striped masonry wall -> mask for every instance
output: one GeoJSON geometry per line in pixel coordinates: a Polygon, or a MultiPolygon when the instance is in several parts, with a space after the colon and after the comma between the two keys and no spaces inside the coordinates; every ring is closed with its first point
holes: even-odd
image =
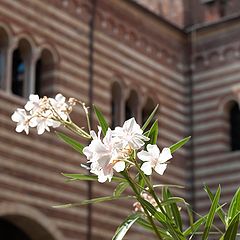
{"type": "Polygon", "coordinates": [[[222,202],[229,202],[239,185],[240,178],[238,173],[240,168],[239,159],[239,151],[231,151],[230,144],[230,128],[228,106],[232,100],[239,101],[239,68],[240,64],[239,59],[240,54],[239,49],[239,20],[234,19],[221,23],[217,27],[211,26],[196,30],[193,46],[195,50],[194,63],[193,83],[194,133],[194,156],[195,190],[196,208],[198,212],[206,212],[210,205],[207,195],[203,190],[203,184],[207,184],[214,192],[220,183],[222,189],[222,202]]]}
{"type": "MultiPolygon", "coordinates": [[[[124,88],[123,100],[127,99],[130,90],[135,90],[139,98],[139,110],[141,111],[148,97],[153,98],[155,102],[160,104],[158,115],[159,119],[160,146],[168,146],[189,134],[189,94],[185,52],[186,44],[186,34],[175,27],[160,20],[152,15],[147,14],[135,5],[125,1],[102,0],[97,2],[95,20],[93,64],[93,101],[111,121],[111,86],[115,80],[120,81],[124,88]]],[[[52,209],[52,205],[79,201],[87,198],[88,188],[87,183],[82,182],[66,184],[59,173],[64,172],[76,172],[85,171],[78,166],[85,160],[55,138],[54,133],[46,133],[39,138],[34,131],[28,137],[14,132],[14,125],[10,120],[10,116],[16,107],[22,106],[26,100],[12,94],[9,90],[0,89],[0,203],[22,204],[38,211],[49,219],[52,225],[56,227],[63,239],[68,240],[87,239],[87,218],[88,212],[86,207],[67,209],[52,209]]],[[[74,97],[89,103],[88,95],[89,87],[89,29],[88,24],[91,17],[91,8],[90,1],[83,0],[71,1],[49,0],[51,1],[27,0],[15,1],[1,0],[0,5],[0,26],[4,26],[9,33],[10,45],[23,38],[30,38],[33,50],[45,45],[50,46],[57,56],[53,77],[52,95],[60,92],[69,97],[74,97]]],[[[92,227],[93,239],[110,239],[119,223],[132,211],[132,202],[120,201],[93,206],[92,227]]],[[[177,153],[164,176],[155,180],[159,183],[171,183],[186,186],[185,190],[175,190],[179,194],[188,197],[187,190],[190,186],[189,179],[190,155],[188,149],[184,148],[177,153]]],[[[93,196],[104,196],[112,193],[114,185],[93,183],[93,196]]],[[[125,239],[138,239],[144,236],[151,238],[151,235],[138,228],[134,227],[125,239]]],[[[76,110],[73,118],[81,123],[83,115],[82,110],[76,110]]]]}

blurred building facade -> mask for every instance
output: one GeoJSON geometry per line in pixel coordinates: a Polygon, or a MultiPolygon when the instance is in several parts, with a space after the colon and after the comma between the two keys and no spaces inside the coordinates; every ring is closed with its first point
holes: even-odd
{"type": "MultiPolygon", "coordinates": [[[[176,153],[165,175],[155,180],[159,182],[182,185],[186,188],[174,191],[188,199],[193,205],[196,211],[204,212],[209,206],[208,200],[202,189],[203,183],[208,184],[213,191],[219,183],[223,187],[222,199],[227,201],[239,185],[239,147],[240,130],[238,124],[240,120],[239,101],[240,82],[239,77],[240,43],[240,8],[238,0],[197,0],[193,1],[165,0],[124,0],[120,1],[108,0],[51,0],[47,1],[33,0],[0,0],[0,233],[4,236],[18,236],[18,240],[48,240],[110,239],[119,223],[132,211],[132,202],[114,202],[86,207],[67,209],[53,209],[52,205],[75,202],[92,197],[112,194],[113,186],[108,184],[91,184],[80,182],[66,184],[60,172],[85,172],[79,165],[84,159],[55,138],[54,133],[47,133],[40,137],[33,131],[28,137],[14,132],[14,124],[9,120],[12,113],[18,106],[23,106],[30,93],[52,96],[59,92],[69,97],[75,97],[90,105],[94,103],[103,111],[112,125],[120,124],[129,117],[135,116],[139,123],[143,122],[155,106],[159,102],[159,146],[168,146],[191,134],[193,139],[187,146],[176,153]]],[[[134,227],[125,239],[141,239],[145,236],[151,239],[151,234],[134,227]]],[[[82,110],[76,110],[73,117],[79,124],[84,116],[82,110]]]]}

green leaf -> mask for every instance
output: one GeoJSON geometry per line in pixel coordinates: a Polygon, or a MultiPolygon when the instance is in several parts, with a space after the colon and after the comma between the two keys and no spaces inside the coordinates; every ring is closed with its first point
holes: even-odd
{"type": "MultiPolygon", "coordinates": [[[[168,202],[169,198],[168,194],[167,187],[163,187],[162,192],[162,197],[163,201],[160,203],[162,204],[162,202],[167,202],[168,202]]],[[[172,219],[173,217],[170,205],[169,204],[165,204],[164,206],[167,216],[168,214],[169,219],[172,219]]]]}
{"type": "Polygon", "coordinates": [[[101,126],[104,137],[105,136],[107,131],[109,127],[108,124],[100,110],[94,105],[94,107],[93,105],[94,111],[96,115],[100,126],[101,126]]]}
{"type": "MultiPolygon", "coordinates": [[[[137,221],[137,225],[138,224],[144,228],[149,231],[154,232],[154,230],[151,224],[150,224],[144,219],[140,217],[137,221]]],[[[165,230],[156,226],[157,229],[160,234],[163,238],[165,240],[172,240],[172,237],[167,230],[165,230]]]]}
{"type": "Polygon", "coordinates": [[[183,186],[179,185],[165,184],[157,184],[152,186],[153,188],[157,188],[161,187],[162,189],[162,187],[175,188],[186,188],[183,186]]]}
{"type": "Polygon", "coordinates": [[[189,137],[191,136],[187,137],[179,141],[171,146],[170,147],[171,153],[173,153],[184,145],[189,141],[191,137],[189,137]]]}
{"type": "MultiPolygon", "coordinates": [[[[99,178],[95,175],[79,174],[74,174],[62,173],[62,175],[68,178],[68,181],[74,181],[78,180],[83,181],[97,181],[98,179],[99,178]]],[[[113,176],[112,181],[118,182],[122,182],[122,181],[126,182],[126,180],[122,178],[118,177],[114,177],[113,176]]]]}
{"type": "Polygon", "coordinates": [[[219,201],[221,190],[220,186],[219,186],[212,202],[212,204],[209,211],[208,216],[206,221],[204,230],[202,238],[202,240],[206,240],[208,237],[213,221],[215,214],[216,213],[219,201]]]}
{"type": "Polygon", "coordinates": [[[109,201],[118,200],[120,199],[133,198],[133,196],[116,197],[112,196],[104,196],[106,197],[101,197],[88,200],[84,200],[80,202],[76,203],[64,204],[65,205],[52,206],[55,208],[67,208],[80,206],[89,204],[98,203],[109,201]]]}
{"type": "Polygon", "coordinates": [[[142,205],[153,215],[155,219],[159,221],[169,232],[173,237],[174,235],[174,239],[179,240],[185,240],[184,236],[183,235],[179,230],[179,229],[175,227],[169,219],[162,213],[155,208],[152,204],[147,201],[143,199],[138,199],[138,200],[141,204],[142,205]]]}
{"type": "Polygon", "coordinates": [[[125,235],[132,225],[137,221],[140,216],[139,213],[135,213],[133,214],[132,214],[126,218],[122,224],[120,225],[119,226],[116,231],[112,239],[113,240],[122,240],[125,235]]]}
{"type": "MultiPolygon", "coordinates": [[[[218,206],[217,206],[219,210],[217,212],[218,215],[221,220],[224,224],[225,226],[226,224],[225,218],[226,214],[223,210],[224,209],[220,208],[219,209],[220,205],[219,203],[218,206]]],[[[205,184],[204,189],[207,193],[211,202],[213,201],[214,197],[213,193],[211,191],[208,186],[207,187],[205,184]]]]}
{"type": "Polygon", "coordinates": [[[145,185],[145,179],[143,178],[141,174],[139,174],[138,177],[138,183],[141,188],[144,189],[145,185]]]}
{"type": "Polygon", "coordinates": [[[83,150],[84,146],[75,140],[68,136],[62,133],[58,132],[56,132],[57,136],[62,140],[69,145],[74,149],[80,153],[83,154],[83,150]]]}
{"type": "Polygon", "coordinates": [[[151,214],[152,215],[161,223],[165,223],[166,221],[166,216],[162,213],[156,210],[156,209],[152,204],[147,201],[143,199],[138,199],[138,201],[142,204],[140,205],[144,205],[145,207],[151,214]]]}
{"type": "Polygon", "coordinates": [[[150,129],[148,136],[150,139],[149,144],[153,144],[152,145],[156,144],[158,136],[158,120],[156,120],[153,124],[151,128],[150,129]]]}
{"type": "Polygon", "coordinates": [[[204,216],[199,219],[195,222],[188,228],[183,232],[183,234],[186,238],[188,235],[194,234],[205,221],[206,221],[208,214],[204,216]]]}
{"type": "Polygon", "coordinates": [[[166,187],[166,192],[168,197],[168,201],[170,201],[170,206],[173,218],[174,218],[175,223],[178,227],[181,232],[182,232],[182,229],[183,225],[180,212],[177,206],[176,202],[182,202],[186,204],[185,200],[182,198],[176,197],[172,197],[172,195],[169,189],[167,188],[166,187]]]}
{"type": "Polygon", "coordinates": [[[115,189],[113,193],[113,196],[120,197],[118,196],[122,196],[121,195],[128,186],[129,188],[129,183],[127,182],[120,182],[115,189]]]}
{"type": "Polygon", "coordinates": [[[227,220],[228,225],[231,221],[240,210],[240,188],[238,188],[238,189],[234,195],[234,196],[230,204],[228,211],[227,220]]]}
{"type": "Polygon", "coordinates": [[[157,105],[152,112],[144,124],[142,128],[143,131],[147,128],[154,116],[159,106],[160,105],[157,105]]]}
{"type": "Polygon", "coordinates": [[[235,240],[237,235],[239,222],[239,218],[240,212],[238,212],[231,221],[224,235],[223,240],[235,240]]]}

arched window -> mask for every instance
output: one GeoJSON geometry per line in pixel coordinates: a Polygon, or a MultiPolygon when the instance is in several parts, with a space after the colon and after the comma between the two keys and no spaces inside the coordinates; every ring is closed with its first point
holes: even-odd
{"type": "Polygon", "coordinates": [[[40,57],[36,63],[35,82],[35,93],[42,97],[42,96],[47,95],[51,95],[52,92],[50,88],[52,87],[53,81],[54,63],[54,59],[52,53],[47,49],[43,49],[40,57]]]}
{"type": "Polygon", "coordinates": [[[233,151],[240,150],[240,111],[239,106],[237,102],[233,102],[231,105],[229,113],[230,117],[230,130],[231,150],[233,151]]]}
{"type": "Polygon", "coordinates": [[[112,128],[117,127],[115,126],[120,125],[121,121],[121,110],[122,90],[120,85],[118,84],[120,83],[114,82],[112,86],[112,91],[111,108],[111,112],[112,124],[112,128]]]}
{"type": "Polygon", "coordinates": [[[31,47],[28,41],[24,39],[23,39],[19,41],[18,48],[14,50],[13,54],[12,69],[12,92],[17,95],[19,96],[26,97],[30,94],[30,78],[29,73],[30,69],[31,57],[31,47]]]}
{"type": "Polygon", "coordinates": [[[8,40],[9,42],[8,36],[6,32],[3,28],[0,27],[0,88],[4,88],[4,82],[6,81],[5,76],[6,78],[6,53],[8,45],[8,40]]]}
{"type": "Polygon", "coordinates": [[[134,117],[137,119],[138,119],[138,96],[136,92],[132,90],[130,93],[129,97],[126,102],[125,105],[125,118],[126,120],[131,118],[134,117]]]}
{"type": "MultiPolygon", "coordinates": [[[[142,110],[142,124],[144,124],[154,109],[155,107],[155,105],[152,99],[150,98],[148,98],[144,107],[142,110]]],[[[152,122],[148,125],[151,126],[155,120],[155,118],[154,118],[150,121],[152,122]]]]}

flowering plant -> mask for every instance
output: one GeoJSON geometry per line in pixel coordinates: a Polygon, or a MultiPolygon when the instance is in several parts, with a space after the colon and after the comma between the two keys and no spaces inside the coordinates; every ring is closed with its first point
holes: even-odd
{"type": "Polygon", "coordinates": [[[89,145],[84,146],[74,139],[58,131],[57,136],[87,158],[87,162],[83,166],[89,170],[89,174],[62,174],[71,181],[76,180],[97,181],[101,183],[115,181],[117,185],[113,195],[91,199],[78,203],[62,205],[57,207],[70,207],[99,202],[110,201],[126,198],[131,198],[136,201],[133,205],[134,213],[130,214],[117,229],[112,239],[117,240],[122,240],[129,228],[135,223],[140,225],[146,229],[155,233],[157,239],[171,240],[176,239],[182,240],[191,239],[195,236],[200,235],[203,240],[208,239],[209,236],[216,236],[222,240],[231,240],[236,239],[239,221],[240,211],[240,190],[237,191],[232,200],[227,213],[223,209],[224,206],[219,204],[220,192],[220,186],[214,195],[207,186],[205,189],[211,201],[211,206],[208,213],[203,216],[197,215],[198,219],[194,221],[193,215],[193,211],[190,206],[183,198],[171,195],[170,187],[179,187],[181,186],[153,185],[152,175],[155,174],[163,175],[167,167],[168,163],[172,158],[172,154],[189,141],[190,137],[185,138],[169,147],[165,147],[161,151],[157,145],[158,129],[158,124],[157,120],[152,123],[153,117],[157,110],[157,106],[153,111],[142,127],[132,118],[125,121],[122,127],[119,126],[114,129],[110,129],[103,115],[97,107],[94,107],[94,111],[98,120],[99,124],[97,133],[91,128],[90,123],[88,109],[85,104],[74,98],[67,99],[61,94],[57,94],[54,99],[45,97],[41,98],[37,95],[30,95],[29,100],[23,109],[18,108],[12,115],[12,120],[17,123],[16,132],[22,132],[29,133],[29,128],[37,127],[37,133],[42,134],[52,128],[63,126],[79,136],[90,141],[89,145]],[[85,130],[77,125],[71,120],[70,115],[74,105],[80,104],[85,111],[88,130],[85,130]],[[182,215],[185,208],[189,218],[188,227],[183,224],[182,215]],[[215,215],[218,215],[224,226],[220,228],[213,223],[215,215]],[[130,187],[132,195],[125,195],[124,191],[130,187]],[[161,196],[156,192],[156,188],[161,188],[161,196]]]}

